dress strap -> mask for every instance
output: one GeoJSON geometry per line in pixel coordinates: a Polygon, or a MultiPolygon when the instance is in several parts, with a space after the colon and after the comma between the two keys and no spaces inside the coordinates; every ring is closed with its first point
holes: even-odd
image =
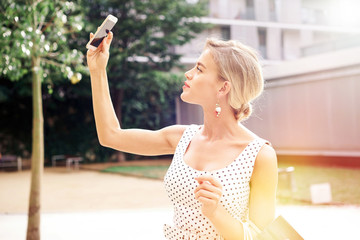
{"type": "Polygon", "coordinates": [[[189,125],[185,130],[178,144],[178,145],[180,152],[184,153],[186,150],[188,146],[192,139],[200,128],[200,126],[198,125],[189,125]]]}
{"type": "Polygon", "coordinates": [[[256,154],[258,153],[265,144],[271,146],[272,148],[272,144],[267,140],[262,138],[258,138],[254,140],[254,145],[256,150],[256,154]]]}
{"type": "Polygon", "coordinates": [[[271,146],[271,143],[268,141],[264,139],[260,138],[256,138],[246,147],[249,148],[246,156],[242,156],[246,158],[246,161],[243,163],[245,164],[249,167],[250,171],[248,176],[251,177],[255,163],[257,157],[259,152],[264,145],[267,144],[271,146]]]}
{"type": "Polygon", "coordinates": [[[189,144],[196,133],[200,128],[200,126],[198,125],[193,125],[195,124],[187,126],[187,127],[183,133],[183,134],[179,141],[174,154],[173,163],[174,161],[174,160],[178,162],[180,161],[180,162],[182,161],[182,157],[184,154],[189,144]],[[180,157],[175,157],[175,156],[179,156],[180,157]]]}

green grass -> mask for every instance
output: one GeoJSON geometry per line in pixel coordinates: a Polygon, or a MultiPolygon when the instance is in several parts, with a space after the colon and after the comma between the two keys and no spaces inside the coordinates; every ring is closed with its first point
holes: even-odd
{"type": "Polygon", "coordinates": [[[102,172],[119,173],[126,175],[149,178],[156,179],[163,179],[164,176],[169,166],[118,166],[114,167],[110,167],[106,169],[102,170],[102,172]]]}
{"type": "MultiPolygon", "coordinates": [[[[311,204],[310,187],[313,184],[326,183],[330,183],[331,187],[332,195],[333,200],[331,204],[345,204],[360,205],[360,169],[339,168],[331,167],[303,166],[305,165],[292,165],[295,169],[293,174],[295,181],[296,191],[291,194],[288,192],[279,189],[278,194],[278,204],[284,205],[289,204],[304,204],[306,205],[311,204]]],[[[126,175],[156,179],[163,179],[164,176],[169,166],[119,166],[117,167],[111,167],[104,170],[102,172],[120,173],[126,175]]],[[[290,166],[281,164],[280,163],[279,168],[284,168],[290,166]]]]}
{"type": "MultiPolygon", "coordinates": [[[[311,203],[310,188],[311,184],[329,183],[331,187],[332,197],[332,204],[351,204],[360,205],[360,169],[356,169],[332,167],[328,167],[292,165],[295,169],[294,174],[296,190],[292,195],[292,198],[281,197],[278,193],[280,203],[287,204],[299,203],[300,204],[307,204],[311,203]]],[[[287,165],[279,165],[279,167],[287,167],[287,165]]]]}

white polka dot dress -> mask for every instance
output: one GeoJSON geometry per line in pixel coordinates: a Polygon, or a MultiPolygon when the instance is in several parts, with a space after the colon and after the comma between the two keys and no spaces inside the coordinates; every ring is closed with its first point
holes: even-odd
{"type": "Polygon", "coordinates": [[[167,240],[173,240],[183,239],[200,240],[206,239],[217,240],[224,240],[219,232],[215,229],[213,225],[201,212],[201,203],[195,199],[194,191],[198,184],[194,177],[202,175],[210,175],[216,178],[223,186],[223,193],[220,202],[229,213],[236,219],[243,222],[247,221],[250,189],[250,181],[256,156],[261,148],[267,141],[259,138],[251,141],[235,160],[230,164],[222,169],[211,171],[200,171],[192,168],[184,162],[183,157],[187,148],[193,137],[200,128],[198,125],[190,125],[185,131],[178,144],[171,164],[164,178],[165,188],[172,203],[174,208],[174,221],[173,225],[164,224],[164,234],[167,240]]]}

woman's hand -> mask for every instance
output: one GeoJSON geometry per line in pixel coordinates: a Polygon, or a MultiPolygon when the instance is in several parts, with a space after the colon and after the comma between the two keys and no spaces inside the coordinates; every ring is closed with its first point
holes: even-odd
{"type": "MultiPolygon", "coordinates": [[[[87,52],[87,62],[90,72],[95,71],[101,70],[105,70],[108,62],[109,56],[109,49],[113,38],[113,34],[110,30],[107,37],[103,39],[103,40],[96,50],[91,50],[90,48],[87,52]]],[[[90,34],[90,39],[94,38],[92,33],[90,33],[90,34]]]]}
{"type": "Polygon", "coordinates": [[[218,208],[220,199],[222,195],[222,186],[216,179],[211,176],[209,176],[203,175],[205,176],[200,176],[194,179],[199,182],[199,183],[198,187],[194,190],[195,197],[198,201],[202,203],[202,209],[201,207],[202,212],[205,216],[210,218],[214,213],[217,208],[218,208]]]}

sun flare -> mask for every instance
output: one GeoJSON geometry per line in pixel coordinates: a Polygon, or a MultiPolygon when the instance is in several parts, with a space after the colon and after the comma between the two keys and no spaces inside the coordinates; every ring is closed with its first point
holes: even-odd
{"type": "Polygon", "coordinates": [[[359,26],[360,24],[360,16],[359,12],[360,6],[360,1],[358,0],[341,0],[343,1],[337,0],[339,1],[333,1],[331,5],[329,7],[328,15],[331,25],[346,26],[359,26]]]}

